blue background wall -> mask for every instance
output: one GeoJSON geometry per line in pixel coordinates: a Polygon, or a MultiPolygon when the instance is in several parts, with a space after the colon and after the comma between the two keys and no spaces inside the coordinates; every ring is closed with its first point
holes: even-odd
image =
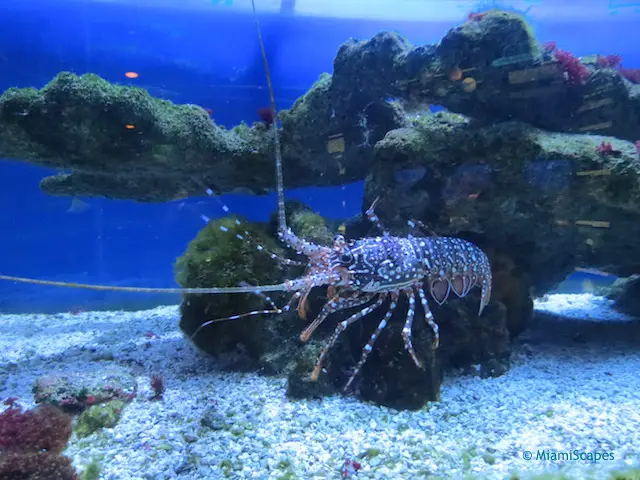
{"type": "MultiPolygon", "coordinates": [[[[259,120],[256,110],[269,102],[252,16],[223,8],[203,11],[167,10],[105,3],[3,0],[0,5],[0,91],[10,87],[42,87],[60,71],[93,72],[112,82],[144,87],[154,96],[211,109],[215,122],[229,126],[259,120]],[[137,79],[129,80],[123,75],[127,70],[141,73],[137,79]]],[[[191,208],[184,208],[183,202],[148,204],[83,197],[90,207],[85,213],[67,213],[71,199],[46,196],[39,191],[38,182],[55,171],[8,160],[0,160],[0,273],[65,280],[153,286],[174,286],[172,264],[203,225],[198,212],[213,218],[222,214],[217,200],[204,197],[187,200],[191,208]]],[[[349,37],[365,39],[384,29],[398,31],[415,44],[436,43],[451,27],[465,19],[462,11],[459,20],[444,22],[414,22],[321,18],[271,14],[261,16],[261,25],[275,85],[279,108],[288,108],[324,71],[331,72],[333,59],[340,44],[349,37]]],[[[638,12],[629,9],[588,19],[533,22],[539,41],[553,40],[577,55],[617,53],[623,57],[624,67],[640,67],[638,12]]],[[[101,293],[0,283],[0,311],[62,311],[78,308],[134,308],[179,301],[179,297],[101,293]]],[[[344,218],[360,212],[361,183],[342,188],[305,190],[287,193],[303,200],[325,216],[344,218]]],[[[224,200],[236,213],[262,221],[275,209],[275,198],[224,196],[224,200]]]]}

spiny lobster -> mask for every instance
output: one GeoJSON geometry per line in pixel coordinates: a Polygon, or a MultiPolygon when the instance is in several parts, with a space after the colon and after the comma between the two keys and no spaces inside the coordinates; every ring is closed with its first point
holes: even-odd
{"type": "MultiPolygon", "coordinates": [[[[267,298],[274,308],[267,310],[254,311],[206,322],[199,327],[192,337],[203,327],[215,322],[262,314],[279,314],[290,310],[297,303],[298,314],[305,319],[307,311],[307,298],[313,287],[328,286],[328,300],[317,316],[299,336],[304,343],[328,316],[344,309],[362,307],[359,311],[339,323],[324,345],[311,376],[312,380],[317,380],[329,351],[346,328],[382,306],[386,299],[390,298],[385,314],[362,351],[361,357],[343,391],[348,389],[372,350],[374,343],[391,318],[401,295],[408,297],[409,307],[402,333],[405,346],[417,367],[423,368],[413,348],[411,337],[412,325],[416,311],[416,295],[421,305],[425,320],[434,332],[433,349],[439,346],[438,327],[429,308],[424,288],[425,282],[432,298],[439,304],[443,304],[452,292],[464,298],[475,285],[481,288],[479,316],[490,300],[492,278],[489,260],[482,250],[468,241],[451,237],[392,236],[383,228],[374,210],[376,201],[366,212],[368,219],[381,230],[381,236],[350,241],[337,234],[331,246],[318,245],[300,238],[286,225],[282,160],[275,97],[254,1],[252,0],[253,14],[265,70],[274,118],[272,129],[274,139],[278,213],[278,236],[283,243],[308,259],[305,276],[278,284],[257,286],[186,288],[152,288],[120,287],[50,281],[4,275],[0,275],[0,280],[98,290],[200,294],[262,293],[282,291],[294,293],[287,305],[279,309],[267,298]]],[[[302,264],[292,260],[280,259],[289,264],[302,264]]]]}

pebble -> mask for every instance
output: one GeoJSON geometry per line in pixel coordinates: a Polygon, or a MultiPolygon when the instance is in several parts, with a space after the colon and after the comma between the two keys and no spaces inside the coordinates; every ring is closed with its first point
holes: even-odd
{"type": "Polygon", "coordinates": [[[1,315],[0,358],[0,398],[17,395],[25,408],[32,407],[31,389],[36,378],[49,371],[81,371],[98,358],[103,363],[135,364],[139,395],[127,406],[122,419],[109,433],[96,434],[81,442],[73,436],[66,453],[81,471],[92,458],[102,458],[102,478],[108,480],[125,478],[174,479],[224,478],[227,464],[234,478],[276,479],[289,472],[296,478],[335,478],[347,458],[357,458],[363,465],[357,479],[420,478],[428,467],[431,475],[458,479],[475,472],[489,479],[507,478],[512,471],[539,473],[561,467],[522,459],[524,450],[581,448],[585,451],[607,448],[616,452],[616,461],[565,465],[569,478],[605,478],[606,473],[638,462],[626,445],[640,445],[640,430],[631,427],[640,423],[640,398],[637,394],[637,373],[640,369],[640,351],[629,348],[630,339],[562,343],[556,332],[588,311],[606,321],[622,321],[605,300],[590,296],[548,296],[545,302],[536,302],[536,308],[547,313],[558,311],[564,316],[551,319],[557,324],[539,326],[516,342],[510,370],[502,377],[481,379],[475,375],[445,376],[441,402],[418,411],[399,412],[335,394],[320,401],[289,401],[286,397],[286,380],[249,373],[236,373],[217,368],[217,362],[196,351],[178,328],[179,312],[177,305],[136,312],[83,312],[77,315],[1,315]],[[148,379],[151,373],[162,373],[167,387],[163,401],[149,402],[148,379]],[[372,446],[381,452],[372,458],[358,456],[372,446]],[[149,340],[143,335],[150,329],[161,338],[149,340]],[[487,453],[496,459],[492,466],[486,462],[487,453]]]}

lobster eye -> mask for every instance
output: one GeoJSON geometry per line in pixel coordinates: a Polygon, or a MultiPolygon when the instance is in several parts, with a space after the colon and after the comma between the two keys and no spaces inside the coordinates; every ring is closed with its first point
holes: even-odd
{"type": "Polygon", "coordinates": [[[353,258],[352,254],[348,251],[346,251],[342,253],[340,257],[340,261],[344,264],[350,264],[353,262],[353,258]]]}

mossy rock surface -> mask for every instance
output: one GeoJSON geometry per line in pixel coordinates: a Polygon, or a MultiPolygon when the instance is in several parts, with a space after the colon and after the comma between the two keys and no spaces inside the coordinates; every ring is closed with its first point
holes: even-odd
{"type": "MultiPolygon", "coordinates": [[[[508,368],[509,344],[506,310],[500,301],[491,303],[480,318],[477,314],[479,295],[475,290],[467,299],[452,299],[444,306],[432,310],[441,329],[441,346],[437,351],[432,350],[433,333],[418,311],[413,329],[413,343],[423,366],[419,369],[406,351],[401,333],[406,317],[408,304],[404,299],[375,344],[372,353],[346,394],[356,394],[364,399],[399,409],[419,409],[427,402],[439,399],[444,368],[480,365],[482,376],[499,376],[508,368]]],[[[349,327],[330,350],[317,381],[310,378],[325,343],[334,333],[339,323],[362,309],[365,305],[335,312],[325,320],[306,343],[299,341],[300,334],[328,300],[326,288],[315,288],[307,298],[305,319],[298,318],[295,311],[273,316],[253,316],[204,326],[193,338],[194,343],[212,355],[237,350],[240,344],[242,353],[234,368],[261,369],[264,373],[286,375],[288,379],[287,394],[292,398],[319,398],[342,391],[357,364],[372,333],[387,312],[388,300],[381,307],[349,327]]],[[[301,269],[284,269],[255,247],[260,242],[268,250],[282,256],[286,254],[260,226],[237,221],[233,216],[211,222],[199,234],[176,264],[178,282],[185,287],[230,286],[247,283],[256,285],[278,283],[285,279],[303,276],[301,269]]],[[[269,308],[260,295],[186,295],[181,306],[181,328],[189,337],[208,320],[269,308]]],[[[286,207],[292,229],[316,240],[329,242],[330,234],[322,218],[301,204],[290,202],[286,207]]],[[[275,294],[270,297],[279,305],[284,305],[287,296],[275,294]]]]}
{"type": "Polygon", "coordinates": [[[120,420],[123,410],[127,404],[123,401],[119,400],[112,400],[106,403],[91,406],[80,414],[74,427],[74,431],[79,438],[86,437],[104,428],[112,428],[116,426],[120,420]]]}
{"type": "MultiPolygon", "coordinates": [[[[305,95],[296,100],[291,109],[280,112],[285,184],[289,187],[336,185],[365,178],[373,161],[374,147],[388,132],[406,126],[410,117],[402,106],[435,104],[486,123],[517,120],[548,130],[566,132],[594,132],[635,142],[640,123],[640,86],[628,82],[619,71],[584,60],[589,77],[576,86],[565,81],[564,69],[550,53],[542,51],[524,18],[512,12],[493,10],[449,30],[438,45],[414,45],[396,33],[382,31],[366,41],[347,40],[339,49],[334,62],[334,75],[322,74],[305,95]],[[452,76],[452,69],[460,67],[463,71],[452,76]]],[[[144,89],[110,83],[91,73],[81,76],[62,71],[41,90],[9,88],[0,98],[0,156],[67,170],[42,180],[41,190],[54,195],[90,195],[151,201],[168,200],[202,194],[203,183],[220,192],[249,191],[260,194],[275,188],[273,134],[263,123],[241,124],[229,130],[215,124],[203,109],[194,105],[178,105],[151,97],[144,89]]]]}
{"type": "Polygon", "coordinates": [[[515,336],[528,325],[532,317],[531,291],[540,295],[553,288],[578,266],[596,267],[618,275],[628,275],[640,269],[640,251],[633,241],[640,233],[640,167],[634,145],[630,142],[606,137],[548,132],[517,122],[483,125],[456,114],[441,112],[435,115],[414,120],[411,126],[389,132],[375,147],[375,164],[365,185],[364,205],[368,205],[376,198],[381,198],[375,210],[394,234],[409,234],[405,219],[414,218],[422,221],[439,235],[461,237],[478,245],[488,254],[494,271],[494,298],[506,305],[510,333],[515,336]],[[597,152],[602,141],[611,142],[617,154],[604,156],[597,152]],[[582,171],[594,174],[581,176],[582,171]]]}
{"type": "Polygon", "coordinates": [[[605,289],[605,294],[611,299],[615,301],[614,305],[616,309],[626,314],[640,318],[640,275],[632,275],[629,277],[617,279],[612,285],[605,289]]]}
{"type": "MultiPolygon", "coordinates": [[[[280,283],[285,279],[285,270],[264,251],[257,250],[258,245],[277,255],[284,255],[282,248],[259,226],[231,217],[226,217],[209,223],[188,246],[187,250],[176,262],[176,279],[182,287],[237,286],[242,284],[261,285],[280,283]]],[[[272,349],[272,342],[279,343],[276,338],[282,334],[283,324],[289,324],[286,316],[273,315],[267,316],[262,315],[216,323],[203,327],[193,336],[197,329],[206,321],[271,308],[263,296],[252,294],[197,295],[190,294],[184,296],[181,306],[181,328],[199,348],[214,355],[234,349],[239,344],[243,344],[250,357],[256,361],[272,349]]],[[[284,296],[275,292],[269,297],[279,305],[283,306],[284,296]]],[[[284,328],[287,333],[291,328],[284,328]]]]}
{"type": "Polygon", "coordinates": [[[452,29],[447,33],[438,46],[437,52],[444,67],[448,69],[459,68],[466,69],[476,67],[490,67],[494,61],[508,57],[521,56],[531,61],[539,56],[540,52],[531,28],[522,16],[514,12],[495,10],[491,10],[478,15],[476,20],[471,19],[452,29]]]}

